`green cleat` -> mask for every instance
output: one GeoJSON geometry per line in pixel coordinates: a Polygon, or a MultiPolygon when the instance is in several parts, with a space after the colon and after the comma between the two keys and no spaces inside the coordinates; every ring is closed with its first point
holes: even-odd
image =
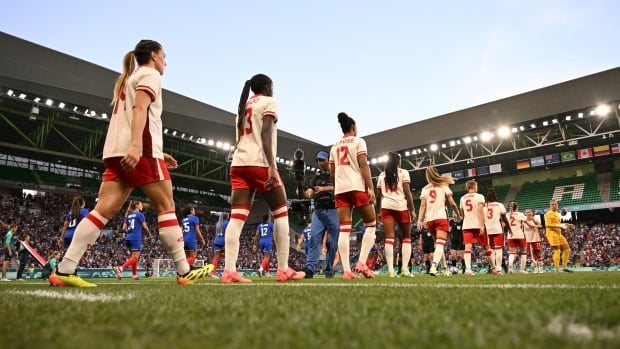
{"type": "Polygon", "coordinates": [[[210,277],[214,269],[214,264],[207,264],[200,268],[194,269],[188,273],[182,276],[177,275],[177,283],[180,285],[186,285],[194,283],[196,281],[210,277]]]}
{"type": "Polygon", "coordinates": [[[51,286],[64,287],[73,287],[88,288],[97,287],[97,285],[93,283],[88,282],[84,280],[80,277],[76,275],[67,275],[51,274],[48,280],[51,286]]]}

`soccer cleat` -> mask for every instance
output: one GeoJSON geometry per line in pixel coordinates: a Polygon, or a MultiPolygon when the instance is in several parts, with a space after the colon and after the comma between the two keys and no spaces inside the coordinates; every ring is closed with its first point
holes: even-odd
{"type": "Polygon", "coordinates": [[[569,269],[566,267],[565,267],[561,269],[562,272],[571,273],[575,272],[574,271],[570,269],[569,269]]]}
{"type": "Polygon", "coordinates": [[[263,277],[263,271],[262,269],[258,269],[257,273],[258,277],[263,277]]]}
{"type": "Polygon", "coordinates": [[[140,280],[139,276],[137,275],[132,275],[132,279],[135,280],[140,280]]]}
{"type": "Polygon", "coordinates": [[[3,278],[1,279],[0,280],[1,281],[6,282],[10,282],[11,280],[7,278],[3,278]]]}
{"type": "Polygon", "coordinates": [[[436,267],[434,266],[432,266],[429,272],[430,275],[432,276],[436,276],[438,275],[438,271],[436,267]]]}
{"type": "Polygon", "coordinates": [[[122,278],[122,271],[123,271],[122,267],[118,266],[120,267],[116,267],[114,271],[115,271],[116,278],[119,280],[123,279],[122,278]]]}
{"type": "Polygon", "coordinates": [[[492,269],[492,274],[495,275],[502,275],[503,273],[502,271],[495,268],[492,269]]]}
{"type": "Polygon", "coordinates": [[[359,276],[358,276],[354,273],[351,271],[346,271],[348,272],[344,272],[342,278],[345,280],[350,280],[359,279],[359,276]]]}
{"type": "Polygon", "coordinates": [[[370,270],[366,264],[361,262],[362,261],[358,261],[355,268],[355,271],[362,274],[366,279],[374,278],[374,273],[370,270]]]}
{"type": "Polygon", "coordinates": [[[403,271],[400,273],[400,277],[404,277],[413,278],[414,276],[413,274],[408,271],[403,271]]]}
{"type": "Polygon", "coordinates": [[[388,277],[391,278],[395,278],[398,276],[393,272],[388,272],[388,277]]]}
{"type": "Polygon", "coordinates": [[[188,285],[194,283],[194,282],[208,277],[212,273],[214,268],[213,264],[207,264],[202,267],[190,270],[187,274],[181,275],[177,274],[177,284],[182,285],[188,285]]]}
{"type": "Polygon", "coordinates": [[[523,275],[528,274],[528,272],[524,270],[520,270],[522,271],[519,271],[519,274],[523,275]]]}
{"type": "Polygon", "coordinates": [[[472,271],[470,270],[466,270],[464,274],[466,276],[472,276],[474,275],[472,271]]]}
{"type": "Polygon", "coordinates": [[[221,283],[229,284],[230,283],[250,283],[253,281],[252,280],[245,278],[239,273],[235,271],[224,270],[220,279],[221,283]]]}
{"type": "Polygon", "coordinates": [[[215,273],[211,273],[210,277],[213,279],[219,279],[218,275],[215,273]]]}
{"type": "Polygon", "coordinates": [[[450,276],[453,274],[448,270],[447,269],[443,271],[443,275],[446,276],[450,276]]]}
{"type": "Polygon", "coordinates": [[[290,267],[289,266],[286,270],[280,269],[277,270],[276,277],[276,281],[283,282],[292,280],[293,281],[301,280],[301,279],[305,278],[306,274],[302,271],[297,271],[290,267]]]}
{"type": "Polygon", "coordinates": [[[84,280],[80,277],[76,275],[68,275],[50,274],[48,281],[50,284],[50,286],[63,287],[77,287],[84,288],[97,287],[97,285],[93,283],[88,282],[84,280]]]}

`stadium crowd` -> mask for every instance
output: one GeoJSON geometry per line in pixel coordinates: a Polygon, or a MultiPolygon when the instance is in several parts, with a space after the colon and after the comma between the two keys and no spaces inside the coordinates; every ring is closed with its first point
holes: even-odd
{"type": "MultiPolygon", "coordinates": [[[[44,196],[14,195],[4,193],[1,197],[0,206],[0,220],[7,223],[16,223],[19,227],[17,236],[30,235],[32,246],[45,258],[49,258],[55,250],[63,252],[58,243],[64,217],[69,210],[72,196],[48,193],[44,196]]],[[[571,262],[575,266],[596,267],[608,267],[620,262],[620,226],[613,224],[577,224],[574,230],[566,234],[572,251],[571,262]]],[[[80,263],[80,268],[112,268],[122,264],[130,252],[125,248],[123,234],[120,230],[124,216],[120,212],[107,224],[96,244],[90,247],[80,263]]],[[[241,235],[238,265],[239,269],[259,269],[262,254],[252,252],[252,246],[256,225],[247,225],[241,235]]],[[[199,246],[197,260],[213,261],[213,241],[215,237],[215,225],[219,216],[197,210],[196,214],[200,218],[202,231],[206,241],[206,246],[199,246]]],[[[142,254],[139,263],[142,268],[151,264],[155,258],[168,258],[158,237],[155,233],[151,238],[145,238],[142,254]]],[[[412,264],[416,270],[423,270],[424,263],[422,250],[418,237],[413,233],[412,246],[412,264]]],[[[305,265],[305,255],[291,248],[290,263],[293,268],[302,269],[305,265]]],[[[478,248],[472,252],[472,263],[480,268],[486,266],[486,258],[483,251],[478,248]]],[[[150,230],[157,233],[157,222],[155,212],[147,208],[143,212],[150,230]]],[[[379,232],[377,242],[380,257],[375,268],[380,269],[385,263],[383,257],[384,243],[379,232]]],[[[545,265],[551,265],[552,249],[543,241],[545,265]]],[[[361,237],[351,243],[351,255],[353,259],[358,254],[361,237]]],[[[94,198],[86,198],[86,208],[94,206],[94,198]]],[[[183,205],[178,205],[177,214],[180,221],[183,205]]],[[[275,269],[276,261],[272,257],[271,267],[275,269]]],[[[449,240],[445,246],[447,252],[450,248],[449,240]]],[[[397,241],[395,251],[399,250],[397,241]]]]}

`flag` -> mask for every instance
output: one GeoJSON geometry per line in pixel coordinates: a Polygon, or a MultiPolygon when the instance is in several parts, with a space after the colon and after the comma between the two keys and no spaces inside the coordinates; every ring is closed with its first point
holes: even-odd
{"type": "Polygon", "coordinates": [[[455,179],[461,179],[465,178],[465,174],[463,170],[459,170],[457,171],[453,171],[452,173],[452,177],[455,179]]]}
{"type": "Polygon", "coordinates": [[[616,154],[620,153],[620,143],[616,143],[611,145],[611,152],[612,154],[616,154]]]}
{"type": "Polygon", "coordinates": [[[488,175],[490,172],[489,166],[482,166],[477,168],[477,175],[479,176],[488,175]]]}
{"type": "Polygon", "coordinates": [[[531,167],[540,167],[545,165],[544,156],[540,156],[536,157],[532,157],[530,160],[531,164],[531,167]]]}
{"type": "Polygon", "coordinates": [[[577,158],[580,159],[584,159],[589,158],[593,156],[593,153],[592,148],[585,148],[577,151],[577,158]]]}
{"type": "Polygon", "coordinates": [[[561,161],[563,162],[572,161],[576,159],[574,151],[569,151],[565,152],[562,152],[561,155],[561,161]]]}
{"type": "Polygon", "coordinates": [[[477,175],[476,168],[470,168],[472,169],[467,169],[466,172],[466,176],[467,178],[474,177],[477,175]]]}
{"type": "Polygon", "coordinates": [[[530,167],[530,163],[529,159],[521,159],[523,160],[518,160],[516,163],[516,167],[518,170],[522,169],[526,169],[530,167]]]}
{"type": "Polygon", "coordinates": [[[499,164],[494,164],[489,166],[489,171],[491,174],[496,173],[500,173],[502,172],[502,168],[501,163],[497,163],[499,164]]]}
{"type": "Polygon", "coordinates": [[[47,262],[45,258],[40,255],[37,250],[32,247],[28,242],[20,240],[20,242],[25,249],[42,265],[40,266],[45,266],[46,262],[47,262]]]}
{"type": "Polygon", "coordinates": [[[553,164],[560,163],[560,154],[558,153],[554,153],[556,154],[551,154],[545,155],[545,160],[546,164],[553,164]]]}
{"type": "Polygon", "coordinates": [[[595,157],[609,155],[610,153],[610,149],[609,145],[599,145],[601,146],[597,146],[593,147],[593,152],[595,157]]]}

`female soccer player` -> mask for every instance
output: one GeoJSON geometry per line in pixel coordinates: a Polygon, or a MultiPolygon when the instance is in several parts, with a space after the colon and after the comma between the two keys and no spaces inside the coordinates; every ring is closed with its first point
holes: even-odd
{"type": "Polygon", "coordinates": [[[492,271],[496,272],[494,258],[492,258],[492,251],[488,243],[488,239],[486,235],[484,215],[485,197],[478,193],[478,183],[474,180],[468,180],[466,184],[467,193],[460,198],[460,207],[463,211],[463,237],[465,246],[464,259],[466,268],[465,273],[466,276],[473,276],[472,268],[471,253],[473,243],[478,243],[482,245],[484,249],[492,271]]]}
{"type": "Polygon", "coordinates": [[[87,216],[89,212],[85,207],[85,203],[84,199],[80,196],[75,196],[73,199],[70,210],[65,216],[63,225],[58,242],[59,247],[66,249],[68,248],[73,238],[75,230],[77,226],[83,218],[87,216]]]}
{"type": "Polygon", "coordinates": [[[228,225],[230,216],[229,213],[221,213],[221,212],[217,214],[219,215],[218,221],[216,224],[215,232],[215,236],[213,244],[213,250],[214,256],[213,261],[214,269],[211,275],[211,278],[216,279],[218,278],[217,273],[217,269],[221,255],[222,251],[224,251],[225,243],[225,235],[226,229],[228,225]]]}
{"type": "Polygon", "coordinates": [[[526,240],[530,254],[531,252],[532,264],[534,269],[534,273],[543,273],[544,266],[544,262],[542,256],[542,240],[539,229],[542,228],[541,222],[538,218],[534,216],[533,212],[530,208],[525,211],[526,220],[528,221],[528,224],[524,225],[524,229],[526,240]]]}
{"type": "MultiPolygon", "coordinates": [[[[458,208],[452,196],[452,192],[448,185],[454,183],[454,179],[449,176],[441,176],[434,167],[429,166],[425,173],[428,184],[422,189],[420,197],[421,201],[418,219],[418,228],[420,229],[425,224],[429,232],[435,239],[435,249],[433,253],[433,259],[429,275],[436,276],[438,272],[437,267],[439,263],[445,264],[444,246],[447,239],[447,234],[450,229],[446,202],[450,205],[457,219],[460,217],[458,208]]],[[[448,270],[447,275],[451,275],[448,270]]]]}
{"type": "Polygon", "coordinates": [[[498,275],[502,274],[501,268],[503,257],[503,249],[505,244],[504,237],[504,231],[502,226],[507,227],[510,225],[506,217],[507,212],[504,205],[498,201],[496,192],[493,188],[489,188],[487,193],[485,206],[486,210],[484,216],[487,239],[487,242],[492,250],[492,254],[490,258],[493,259],[495,267],[491,271],[493,274],[498,275]]]}
{"type": "Polygon", "coordinates": [[[237,141],[230,169],[230,178],[232,186],[231,203],[231,218],[225,233],[225,269],[221,278],[221,283],[252,282],[235,271],[238,257],[240,234],[249,214],[255,193],[260,192],[270,208],[270,212],[274,219],[274,239],[276,244],[278,269],[276,275],[276,281],[300,280],[304,278],[305,273],[296,271],[288,266],[289,250],[290,245],[287,200],[283,184],[276,166],[278,105],[273,96],[273,81],[265,74],[257,74],[245,82],[239,102],[236,127],[236,135],[237,141]],[[248,99],[250,90],[255,94],[248,99]]]}
{"type": "Polygon", "coordinates": [[[183,213],[184,217],[181,222],[181,226],[183,231],[184,248],[187,260],[192,269],[196,258],[197,250],[197,237],[200,241],[202,246],[206,245],[205,239],[202,235],[200,228],[200,219],[195,214],[195,209],[190,207],[185,209],[183,213]]]}
{"type": "Polygon", "coordinates": [[[379,176],[377,182],[377,198],[379,214],[379,221],[383,224],[383,228],[385,233],[385,256],[388,268],[388,277],[395,277],[393,262],[394,260],[394,241],[396,233],[395,227],[397,223],[402,235],[402,260],[405,267],[401,269],[401,276],[405,276],[409,277],[413,276],[406,266],[411,257],[411,221],[416,218],[410,187],[410,179],[409,172],[401,168],[400,155],[396,153],[390,152],[388,158],[385,169],[379,176]]]}
{"type": "Polygon", "coordinates": [[[123,72],[114,86],[113,111],[103,149],[104,170],[96,207],[78,224],[72,241],[55,275],[50,275],[49,282],[56,286],[83,287],[96,287],[95,284],[86,281],[74,274],[79,261],[89,245],[94,243],[107,223],[120,209],[135,187],[139,187],[149,198],[158,215],[159,236],[169,255],[175,264],[178,284],[185,285],[207,276],[212,269],[212,265],[208,265],[203,268],[190,271],[183,248],[182,232],[176,217],[169,170],[178,167],[177,161],[171,156],[163,152],[163,138],[161,114],[163,110],[161,81],[166,65],[166,54],[161,44],[151,40],[142,40],[123,58],[123,72]]]}
{"type": "Polygon", "coordinates": [[[272,222],[269,221],[269,214],[265,214],[262,218],[262,222],[258,224],[256,232],[253,243],[253,252],[259,251],[263,254],[263,258],[261,262],[261,265],[258,271],[259,276],[262,276],[264,271],[267,275],[270,272],[269,267],[270,260],[272,251],[274,226],[272,222]]]}
{"type": "Polygon", "coordinates": [[[345,113],[341,112],[338,116],[338,121],[344,136],[332,146],[329,157],[330,173],[334,183],[335,205],[338,213],[340,234],[338,241],[338,247],[344,272],[343,279],[347,280],[359,278],[351,271],[350,262],[350,235],[352,224],[352,208],[356,209],[362,217],[363,223],[366,227],[361,244],[359,259],[354,269],[368,278],[373,278],[374,274],[366,264],[369,252],[375,242],[376,220],[374,206],[375,194],[367,159],[367,151],[366,142],[361,138],[357,137],[357,127],[355,121],[345,113]]]}
{"type": "Polygon", "coordinates": [[[527,225],[531,224],[526,220],[526,216],[522,213],[518,211],[518,204],[515,202],[510,202],[510,212],[508,217],[510,230],[508,234],[509,260],[508,258],[508,273],[514,273],[514,263],[517,253],[517,249],[519,250],[520,260],[519,274],[528,274],[525,269],[527,260],[527,245],[524,230],[524,224],[527,225]]]}
{"type": "Polygon", "coordinates": [[[556,200],[551,200],[549,211],[545,214],[545,218],[546,237],[550,246],[553,250],[553,257],[554,271],[557,272],[561,271],[568,272],[573,272],[567,268],[568,260],[570,257],[571,250],[566,238],[562,234],[562,229],[571,229],[575,227],[571,224],[561,223],[561,217],[558,211],[558,204],[556,200]],[[561,262],[562,267],[560,270],[560,263],[561,262]]]}
{"type": "Polygon", "coordinates": [[[143,205],[141,201],[135,200],[136,201],[131,200],[129,204],[121,230],[125,232],[125,244],[131,254],[130,258],[127,259],[123,265],[116,268],[115,273],[118,280],[121,280],[123,270],[131,266],[132,275],[132,279],[138,280],[137,268],[142,247],[142,232],[144,231],[150,239],[151,234],[142,211],[143,205]]]}

